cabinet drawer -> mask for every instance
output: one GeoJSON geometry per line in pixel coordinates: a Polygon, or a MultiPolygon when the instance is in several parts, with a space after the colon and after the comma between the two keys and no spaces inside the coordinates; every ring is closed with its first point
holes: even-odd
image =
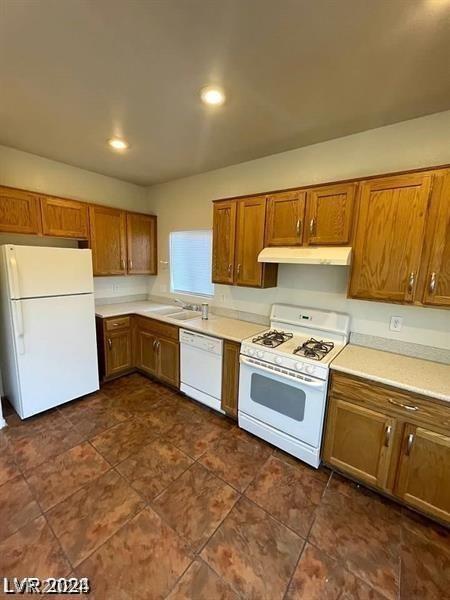
{"type": "Polygon", "coordinates": [[[395,416],[412,423],[427,423],[444,429],[450,427],[450,412],[449,407],[414,393],[345,374],[333,372],[330,391],[330,395],[334,398],[355,402],[361,405],[380,409],[387,414],[395,416]]]}
{"type": "Polygon", "coordinates": [[[130,327],[130,316],[126,316],[122,317],[111,318],[107,319],[105,325],[106,331],[113,331],[117,330],[126,329],[130,327]]]}
{"type": "Polygon", "coordinates": [[[179,329],[177,326],[153,319],[147,317],[143,317],[137,316],[135,322],[138,330],[146,331],[152,333],[157,336],[159,336],[178,341],[179,337],[179,329]]]}

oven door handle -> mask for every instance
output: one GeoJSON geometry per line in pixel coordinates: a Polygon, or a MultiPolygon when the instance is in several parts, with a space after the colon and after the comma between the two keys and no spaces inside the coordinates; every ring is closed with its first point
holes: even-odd
{"type": "Polygon", "coordinates": [[[266,367],[259,362],[241,355],[240,359],[241,363],[254,368],[258,370],[261,370],[273,375],[278,375],[283,378],[289,379],[291,381],[304,384],[305,386],[314,388],[319,389],[323,389],[325,385],[325,382],[320,380],[318,381],[312,381],[305,378],[299,374],[294,376],[277,371],[268,367],[266,367]]]}

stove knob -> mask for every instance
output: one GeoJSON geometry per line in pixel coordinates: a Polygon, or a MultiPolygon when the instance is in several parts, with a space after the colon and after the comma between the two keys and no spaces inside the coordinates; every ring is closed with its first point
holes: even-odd
{"type": "Polygon", "coordinates": [[[263,358],[264,356],[264,352],[262,351],[258,351],[257,353],[257,357],[259,358],[263,358]]]}
{"type": "Polygon", "coordinates": [[[314,365],[305,365],[305,369],[306,373],[310,374],[314,373],[315,369],[314,365]]]}
{"type": "Polygon", "coordinates": [[[252,348],[248,348],[247,351],[248,351],[248,355],[253,356],[255,354],[255,350],[252,348]]]}
{"type": "Polygon", "coordinates": [[[282,364],[282,358],[277,356],[276,358],[275,356],[275,363],[280,364],[282,364]]]}
{"type": "Polygon", "coordinates": [[[297,371],[301,371],[303,368],[303,363],[299,362],[296,362],[295,364],[295,368],[297,371]]]}

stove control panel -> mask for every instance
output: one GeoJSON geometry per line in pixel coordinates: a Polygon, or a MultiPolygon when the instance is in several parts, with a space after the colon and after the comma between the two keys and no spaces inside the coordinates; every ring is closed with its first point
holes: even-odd
{"type": "Polygon", "coordinates": [[[255,358],[268,364],[283,368],[284,373],[286,370],[313,376],[320,379],[327,380],[329,368],[325,365],[313,364],[307,361],[303,362],[298,360],[298,357],[289,355],[287,354],[282,356],[278,353],[272,350],[266,349],[256,349],[251,345],[243,343],[241,347],[241,354],[250,357],[255,358]]]}

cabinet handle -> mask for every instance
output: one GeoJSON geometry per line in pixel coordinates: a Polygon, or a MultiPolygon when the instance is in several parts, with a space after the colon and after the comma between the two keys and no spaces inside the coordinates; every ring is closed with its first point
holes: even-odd
{"type": "Polygon", "coordinates": [[[384,445],[387,447],[389,447],[392,429],[392,426],[390,425],[385,427],[385,436],[384,445]]]}
{"type": "Polygon", "coordinates": [[[412,272],[409,274],[408,283],[408,292],[411,293],[413,292],[415,281],[415,274],[416,273],[412,272]]]}
{"type": "Polygon", "coordinates": [[[107,342],[108,344],[109,350],[112,350],[112,342],[111,338],[107,338],[107,342]]]}
{"type": "Polygon", "coordinates": [[[409,456],[413,445],[414,439],[414,434],[412,433],[408,435],[407,440],[406,451],[406,455],[409,456]]]}
{"type": "Polygon", "coordinates": [[[228,275],[231,276],[232,272],[232,266],[231,262],[228,266],[228,275]]]}
{"type": "Polygon", "coordinates": [[[237,277],[241,276],[240,275],[241,268],[241,264],[238,264],[237,267],[237,277]]]}
{"type": "Polygon", "coordinates": [[[133,268],[133,263],[132,259],[129,259],[129,269],[132,270],[133,268]]]}
{"type": "Polygon", "coordinates": [[[299,237],[301,232],[302,220],[300,219],[298,219],[296,225],[296,229],[297,237],[299,237]]]}
{"type": "Polygon", "coordinates": [[[153,350],[154,350],[156,349],[157,341],[155,338],[152,345],[153,346],[153,350]]]}
{"type": "Polygon", "coordinates": [[[121,266],[122,270],[126,271],[125,270],[125,261],[122,257],[121,260],[121,266]]]}
{"type": "Polygon", "coordinates": [[[314,217],[310,220],[310,224],[309,231],[310,229],[310,234],[313,235],[315,230],[315,217],[314,217]]]}
{"type": "Polygon", "coordinates": [[[412,405],[402,403],[389,398],[388,401],[391,404],[402,408],[408,411],[414,412],[415,411],[419,410],[419,407],[412,405]]]}
{"type": "Polygon", "coordinates": [[[161,341],[157,340],[157,350],[161,349],[160,348],[160,342],[161,341]]]}
{"type": "Polygon", "coordinates": [[[436,287],[436,272],[432,272],[430,276],[429,291],[430,294],[434,294],[436,287]]]}

